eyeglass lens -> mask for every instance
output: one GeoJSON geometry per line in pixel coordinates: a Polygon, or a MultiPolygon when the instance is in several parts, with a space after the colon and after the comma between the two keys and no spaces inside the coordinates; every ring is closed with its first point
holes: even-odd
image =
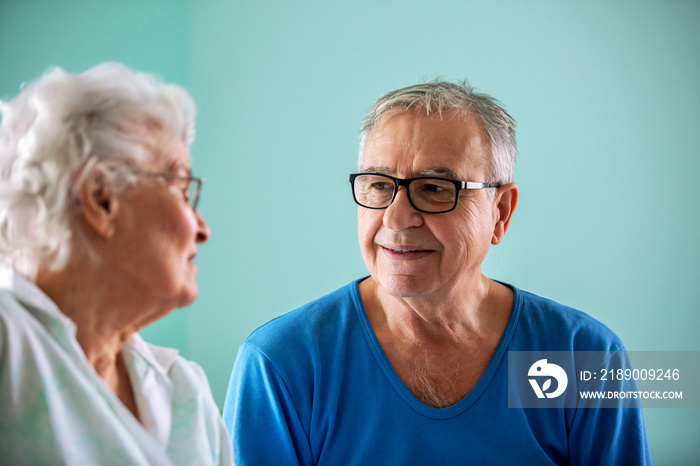
{"type": "Polygon", "coordinates": [[[190,205],[193,209],[196,209],[199,199],[201,183],[198,179],[194,179],[189,181],[187,189],[187,200],[190,205]]]}
{"type": "MultiPolygon", "coordinates": [[[[451,181],[434,178],[414,179],[409,186],[409,196],[415,208],[428,212],[442,212],[451,210],[454,206],[458,195],[457,189],[451,181]]],[[[356,177],[354,183],[354,194],[358,203],[368,208],[386,208],[393,202],[396,186],[393,179],[380,175],[367,174],[356,177]]]]}

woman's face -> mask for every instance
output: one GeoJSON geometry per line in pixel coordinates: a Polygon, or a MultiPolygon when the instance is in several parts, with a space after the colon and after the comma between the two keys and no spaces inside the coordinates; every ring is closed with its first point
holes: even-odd
{"type": "MultiPolygon", "coordinates": [[[[186,200],[188,180],[139,175],[138,182],[127,187],[119,196],[119,213],[114,236],[120,256],[117,267],[121,273],[115,276],[123,277],[128,281],[130,290],[148,303],[168,311],[192,303],[197,295],[198,289],[195,279],[198,270],[193,261],[197,252],[197,245],[207,240],[211,231],[199,212],[193,210],[186,200]]],[[[167,133],[162,133],[155,138],[152,148],[155,162],[143,167],[142,171],[187,176],[191,174],[187,148],[179,138],[167,133]]]]}

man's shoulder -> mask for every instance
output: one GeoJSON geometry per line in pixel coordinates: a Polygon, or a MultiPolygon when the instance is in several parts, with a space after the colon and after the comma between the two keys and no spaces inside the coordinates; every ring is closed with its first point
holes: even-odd
{"type": "Polygon", "coordinates": [[[529,292],[516,289],[516,305],[519,309],[519,320],[518,324],[521,335],[549,343],[552,350],[559,349],[572,349],[582,351],[604,351],[623,348],[623,344],[619,337],[606,325],[583,311],[574,308],[529,292]]]}
{"type": "Polygon", "coordinates": [[[349,320],[353,320],[353,316],[357,307],[361,305],[357,288],[357,280],[320,298],[314,300],[292,311],[275,318],[258,328],[249,335],[245,343],[259,349],[292,345],[293,344],[304,344],[310,341],[328,338],[331,334],[336,333],[346,326],[349,320]]]}

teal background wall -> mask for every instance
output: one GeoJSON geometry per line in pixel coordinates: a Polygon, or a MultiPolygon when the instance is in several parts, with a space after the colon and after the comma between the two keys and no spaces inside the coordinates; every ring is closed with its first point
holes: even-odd
{"type": "MultiPolygon", "coordinates": [[[[217,402],[222,403],[238,344],[257,326],[365,274],[356,239],[356,213],[346,176],[355,169],[358,127],[366,109],[381,93],[431,77],[464,78],[500,99],[519,123],[520,154],[516,174],[522,198],[504,244],[492,248],[483,270],[489,276],[582,309],[612,327],[631,350],[699,350],[700,252],[697,242],[700,219],[700,1],[625,0],[562,2],[550,0],[514,1],[384,1],[158,0],[85,1],[0,0],[0,96],[7,97],[53,64],[78,72],[101,61],[115,60],[186,86],[199,104],[198,137],[192,149],[194,171],[207,178],[200,207],[214,234],[198,255],[200,296],[194,305],[177,311],[143,332],[150,341],[175,347],[206,369],[217,402]]],[[[700,409],[649,409],[645,413],[654,464],[696,464],[700,456],[700,409]]]]}

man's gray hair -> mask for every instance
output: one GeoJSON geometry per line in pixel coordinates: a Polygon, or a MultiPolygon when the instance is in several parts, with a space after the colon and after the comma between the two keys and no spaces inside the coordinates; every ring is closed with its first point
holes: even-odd
{"type": "Polygon", "coordinates": [[[484,181],[502,184],[512,182],[514,178],[514,170],[517,147],[515,134],[516,130],[515,122],[498,101],[487,94],[476,92],[467,81],[456,82],[434,81],[403,88],[383,95],[370,108],[361,126],[358,160],[358,167],[361,171],[366,142],[370,132],[386,112],[397,108],[409,111],[423,111],[429,114],[434,113],[441,114],[446,110],[456,110],[474,114],[479,118],[490,143],[491,154],[490,179],[484,181]]]}
{"type": "MultiPolygon", "coordinates": [[[[70,255],[72,232],[71,214],[75,212],[77,191],[88,172],[100,166],[137,166],[152,160],[153,154],[147,145],[155,130],[162,130],[182,139],[188,145],[194,137],[195,106],[190,96],[180,87],[161,83],[150,75],[135,72],[118,63],[104,63],[81,74],[69,74],[59,68],[53,69],[25,87],[13,100],[0,102],[2,121],[0,125],[0,261],[33,280],[39,267],[59,270],[64,267],[70,255]]],[[[124,171],[106,170],[107,176],[127,182],[132,181],[124,171]]]]}

